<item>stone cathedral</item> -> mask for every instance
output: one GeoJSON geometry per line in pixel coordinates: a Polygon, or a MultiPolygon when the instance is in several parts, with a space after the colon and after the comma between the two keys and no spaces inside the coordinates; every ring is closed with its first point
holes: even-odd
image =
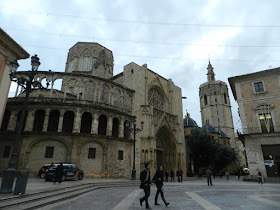
{"type": "MultiPolygon", "coordinates": [[[[144,122],[143,130],[136,135],[136,170],[138,176],[146,162],[150,162],[152,173],[160,164],[167,170],[182,168],[185,172],[185,149],[181,89],[174,84],[171,79],[166,79],[148,68],[146,64],[140,65],[132,62],[126,65],[121,73],[113,76],[114,63],[113,52],[97,43],[78,42],[69,51],[66,63],[65,72],[53,72],[53,81],[48,89],[33,89],[30,95],[21,145],[18,168],[25,169],[34,174],[45,164],[54,162],[69,161],[74,163],[83,170],[86,175],[101,176],[130,177],[133,163],[133,136],[132,132],[134,117],[136,117],[136,127],[141,129],[141,122],[144,122]],[[61,88],[56,88],[58,82],[62,83],[61,88]]],[[[19,90],[15,97],[8,99],[4,119],[1,126],[0,137],[0,171],[7,168],[14,142],[16,123],[19,118],[25,93],[19,90]]],[[[42,81],[46,78],[44,72],[37,71],[36,80],[42,81]]]]}

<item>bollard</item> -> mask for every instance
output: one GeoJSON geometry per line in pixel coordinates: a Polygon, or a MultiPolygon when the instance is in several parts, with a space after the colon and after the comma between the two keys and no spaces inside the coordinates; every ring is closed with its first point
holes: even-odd
{"type": "Polygon", "coordinates": [[[18,171],[18,172],[16,176],[17,178],[15,187],[14,191],[14,195],[21,195],[25,194],[26,187],[29,174],[29,172],[25,170],[22,170],[18,171]]]}

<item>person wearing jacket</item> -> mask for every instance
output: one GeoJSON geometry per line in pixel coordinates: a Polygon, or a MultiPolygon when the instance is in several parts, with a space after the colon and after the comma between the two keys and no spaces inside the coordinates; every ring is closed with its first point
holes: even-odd
{"type": "Polygon", "coordinates": [[[159,193],[160,195],[161,193],[161,197],[167,207],[169,205],[168,201],[167,203],[164,197],[163,188],[163,183],[164,175],[163,168],[161,165],[156,172],[153,178],[154,181],[156,185],[157,189],[157,191],[155,197],[155,205],[159,205],[157,201],[159,193]]]}
{"type": "Polygon", "coordinates": [[[146,209],[152,209],[149,207],[148,198],[150,195],[150,183],[151,185],[150,176],[149,163],[145,163],[145,168],[140,174],[140,182],[141,180],[140,188],[144,190],[145,195],[140,200],[140,205],[142,206],[143,201],[145,201],[146,205],[146,209]]]}

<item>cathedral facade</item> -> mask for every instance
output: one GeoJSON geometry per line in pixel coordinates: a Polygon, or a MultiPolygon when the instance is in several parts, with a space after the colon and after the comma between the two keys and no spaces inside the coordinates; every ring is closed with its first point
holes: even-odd
{"type": "MultiPolygon", "coordinates": [[[[150,162],[152,173],[160,164],[167,170],[181,168],[185,171],[185,152],[184,131],[182,115],[182,108],[181,89],[173,84],[172,79],[166,79],[149,69],[146,64],[141,66],[132,62],[124,66],[123,72],[113,76],[114,61],[113,52],[97,43],[89,43],[79,42],[69,49],[65,72],[53,72],[53,81],[49,89],[33,89],[30,95],[28,108],[21,142],[18,168],[26,169],[35,175],[44,164],[63,161],[70,161],[79,166],[87,175],[100,176],[130,177],[133,163],[133,140],[132,129],[135,118],[137,127],[144,121],[143,130],[136,135],[136,149],[135,158],[137,177],[145,162],[150,162]],[[62,82],[61,89],[56,89],[56,81],[62,82]]],[[[9,99],[0,132],[0,153],[1,157],[0,164],[1,169],[7,168],[13,145],[16,127],[25,94],[22,92],[15,97],[9,99]]],[[[45,73],[39,71],[36,75],[36,80],[42,82],[45,78],[45,73]]],[[[18,76],[25,72],[18,72],[18,76]]]]}

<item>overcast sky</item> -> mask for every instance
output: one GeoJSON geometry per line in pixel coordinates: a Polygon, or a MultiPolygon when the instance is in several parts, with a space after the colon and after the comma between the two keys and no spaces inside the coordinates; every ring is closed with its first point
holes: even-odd
{"type": "MultiPolygon", "coordinates": [[[[182,88],[182,95],[189,98],[183,101],[183,115],[188,110],[195,121],[201,126],[199,95],[199,85],[207,81],[206,70],[209,57],[214,68],[216,79],[224,81],[228,84],[228,78],[234,76],[263,70],[280,66],[280,33],[279,12],[280,4],[279,0],[226,0],[171,0],[167,1],[138,0],[53,0],[0,0],[0,27],[4,30],[30,54],[38,54],[41,62],[40,70],[64,71],[68,50],[77,42],[97,42],[114,52],[114,75],[123,71],[123,66],[131,62],[141,65],[146,63],[150,69],[168,79],[171,78],[176,85],[182,88]]],[[[232,96],[232,92],[229,86],[234,123],[234,127],[239,127],[239,119],[237,111],[237,105],[232,96]]],[[[19,70],[30,70],[30,59],[19,61],[19,70]]]]}

